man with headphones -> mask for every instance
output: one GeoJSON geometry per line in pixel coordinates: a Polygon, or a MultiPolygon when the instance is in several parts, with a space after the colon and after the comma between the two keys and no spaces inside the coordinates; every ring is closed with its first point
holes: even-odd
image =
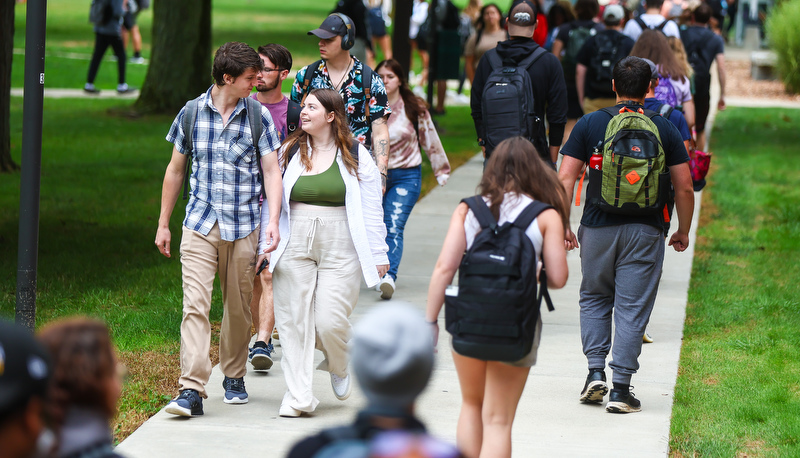
{"type": "Polygon", "coordinates": [[[356,31],[353,21],[346,15],[339,13],[333,13],[324,20],[320,27],[307,33],[319,37],[320,60],[299,70],[291,90],[291,100],[302,104],[306,96],[314,88],[330,88],[339,92],[346,106],[350,130],[356,139],[369,149],[381,173],[384,190],[386,185],[389,149],[389,136],[387,119],[391,111],[383,82],[377,73],[349,53],[355,42],[356,31]]]}

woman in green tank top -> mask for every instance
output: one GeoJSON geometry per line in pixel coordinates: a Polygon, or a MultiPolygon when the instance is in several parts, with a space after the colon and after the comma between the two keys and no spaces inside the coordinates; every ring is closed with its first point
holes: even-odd
{"type": "Polygon", "coordinates": [[[347,348],[351,327],[349,317],[358,299],[362,274],[367,284],[375,285],[389,268],[381,203],[381,178],[376,165],[365,148],[354,141],[349,129],[343,101],[338,93],[329,89],[315,89],[308,95],[301,113],[302,131],[289,137],[280,150],[279,158],[283,171],[284,198],[281,219],[281,242],[272,257],[276,325],[281,338],[283,368],[288,389],[279,410],[280,416],[295,417],[314,410],[319,402],[312,392],[315,348],[322,350],[326,360],[316,368],[329,372],[335,397],[342,401],[349,396],[351,388],[347,348]]]}

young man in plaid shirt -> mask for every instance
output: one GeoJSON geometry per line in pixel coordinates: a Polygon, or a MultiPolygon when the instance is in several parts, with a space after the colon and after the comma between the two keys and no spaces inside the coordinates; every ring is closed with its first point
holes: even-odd
{"type": "Polygon", "coordinates": [[[214,84],[197,99],[194,124],[190,132],[184,132],[184,117],[189,115],[185,106],[175,119],[166,138],[175,145],[163,182],[161,208],[155,244],[164,256],[171,257],[169,221],[184,179],[190,153],[193,159],[190,178],[191,190],[183,223],[180,251],[183,275],[183,317],[181,325],[181,358],[180,395],[169,403],[165,411],[175,415],[190,416],[203,415],[202,399],[207,397],[205,386],[211,374],[209,313],[215,272],[219,274],[224,308],[220,340],[220,363],[224,377],[224,403],[241,404],[248,402],[244,379],[251,324],[249,307],[255,270],[279,242],[278,224],[282,186],[277,158],[278,136],[269,112],[259,105],[263,129],[259,138],[254,138],[250,128],[247,99],[256,83],[262,62],[255,50],[243,43],[229,42],[220,47],[215,54],[212,71],[214,84]],[[258,203],[263,181],[270,218],[267,228],[259,230],[260,212],[258,203]],[[257,254],[259,231],[269,247],[257,254]],[[262,163],[263,180],[259,177],[258,160],[262,163]]]}

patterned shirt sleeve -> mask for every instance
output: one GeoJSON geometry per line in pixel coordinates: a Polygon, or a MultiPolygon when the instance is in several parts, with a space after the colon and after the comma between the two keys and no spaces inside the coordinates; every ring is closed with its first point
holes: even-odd
{"type": "Polygon", "coordinates": [[[372,74],[370,105],[369,109],[372,122],[376,120],[389,115],[392,111],[389,105],[388,97],[380,75],[373,71],[372,74]]]}
{"type": "Polygon", "coordinates": [[[308,66],[303,66],[297,73],[291,91],[291,100],[300,104],[302,96],[301,91],[301,86],[307,70],[308,66]]]}

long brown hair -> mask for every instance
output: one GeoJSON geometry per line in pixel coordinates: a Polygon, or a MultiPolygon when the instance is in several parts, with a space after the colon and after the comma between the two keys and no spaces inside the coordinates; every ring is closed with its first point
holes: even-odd
{"type": "Polygon", "coordinates": [[[109,383],[117,373],[117,360],[108,329],[102,321],[85,318],[71,318],[47,325],[38,333],[38,338],[51,354],[53,365],[48,412],[51,419],[58,428],[62,425],[67,411],[71,406],[80,406],[98,411],[112,419],[116,412],[116,404],[109,404],[109,383]]]}
{"type": "Polygon", "coordinates": [[[534,199],[551,205],[558,211],[565,229],[568,227],[568,208],[567,195],[555,171],[546,164],[540,157],[533,144],[527,139],[518,136],[505,139],[495,148],[487,162],[479,187],[480,194],[489,198],[491,211],[495,219],[499,219],[500,207],[503,201],[505,193],[510,192],[527,195],[534,199]]]}
{"type": "MultiPolygon", "coordinates": [[[[350,148],[354,139],[349,128],[344,102],[337,91],[325,87],[311,90],[309,95],[314,95],[318,100],[327,113],[334,113],[334,119],[331,128],[335,144],[341,153],[342,159],[346,169],[352,175],[358,177],[358,161],[350,154],[350,148]]],[[[313,148],[313,140],[307,132],[299,129],[284,141],[283,146],[284,150],[282,166],[285,170],[289,162],[289,152],[297,146],[301,162],[307,171],[312,168],[311,158],[308,151],[308,140],[313,148]]],[[[372,158],[360,158],[364,160],[372,158]]]]}
{"type": "Polygon", "coordinates": [[[681,65],[676,58],[664,34],[659,31],[649,29],[645,29],[636,41],[629,55],[637,57],[651,59],[659,68],[659,72],[664,76],[680,81],[684,79],[687,75],[681,65]]]}
{"type": "Polygon", "coordinates": [[[420,116],[427,111],[427,105],[425,101],[415,95],[409,87],[405,72],[399,62],[394,59],[388,59],[379,63],[376,68],[376,74],[381,68],[385,67],[397,76],[400,82],[399,91],[401,97],[404,103],[406,116],[414,126],[418,126],[420,116]]]}

